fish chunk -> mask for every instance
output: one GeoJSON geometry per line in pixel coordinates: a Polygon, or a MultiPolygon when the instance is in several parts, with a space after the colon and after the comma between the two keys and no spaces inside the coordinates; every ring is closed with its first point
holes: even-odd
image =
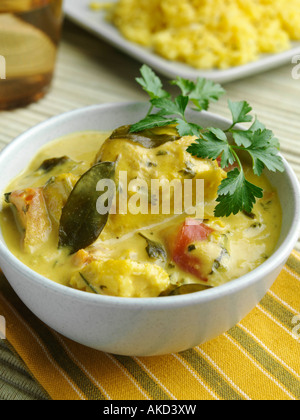
{"type": "Polygon", "coordinates": [[[23,245],[26,252],[34,253],[40,246],[48,240],[51,233],[52,227],[45,201],[42,188],[31,189],[33,188],[28,188],[26,189],[12,192],[7,199],[14,207],[16,211],[16,218],[19,226],[23,233],[23,245]]]}

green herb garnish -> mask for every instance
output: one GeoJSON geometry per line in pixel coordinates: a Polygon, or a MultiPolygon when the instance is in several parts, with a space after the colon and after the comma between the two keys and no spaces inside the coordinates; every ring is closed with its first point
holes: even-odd
{"type": "Polygon", "coordinates": [[[196,83],[184,79],[179,77],[175,80],[171,81],[171,84],[176,85],[180,88],[182,94],[173,99],[169,93],[162,89],[162,83],[159,77],[145,64],[141,69],[142,78],[137,78],[136,80],[150,96],[150,108],[145,118],[139,122],[131,126],[130,132],[133,133],[157,127],[163,127],[172,124],[177,124],[177,130],[180,136],[193,135],[199,135],[199,129],[202,130],[198,125],[188,122],[185,117],[185,113],[189,102],[192,102],[197,111],[207,110],[211,101],[217,101],[225,92],[221,86],[205,79],[199,78],[196,83]],[[154,108],[158,109],[158,112],[152,113],[154,108]]]}
{"type": "Polygon", "coordinates": [[[147,237],[141,233],[138,234],[145,239],[148,245],[147,246],[146,250],[150,258],[157,259],[162,261],[165,262],[167,258],[167,253],[163,246],[160,244],[156,242],[151,240],[147,237]]]}
{"type": "Polygon", "coordinates": [[[218,191],[217,204],[215,211],[215,217],[221,217],[236,214],[241,211],[251,213],[256,200],[263,197],[263,189],[249,182],[246,178],[243,165],[239,156],[240,152],[247,153],[251,158],[254,175],[261,176],[265,168],[274,172],[278,171],[283,172],[284,168],[283,160],[279,154],[279,143],[272,132],[256,119],[253,123],[252,107],[245,101],[233,102],[229,100],[228,105],[232,115],[232,124],[225,130],[216,127],[204,128],[197,124],[189,122],[186,117],[186,111],[190,102],[195,110],[200,112],[208,109],[211,102],[219,100],[226,91],[218,84],[199,77],[196,83],[179,77],[170,82],[181,90],[181,94],[174,98],[164,89],[161,80],[148,66],[144,65],[141,69],[141,78],[135,79],[150,96],[150,108],[145,118],[130,127],[130,132],[133,133],[174,124],[180,136],[197,136],[196,141],[186,150],[192,155],[199,158],[208,158],[214,160],[218,160],[221,167],[228,170],[227,178],[222,181],[218,191]],[[252,123],[251,127],[247,129],[237,124],[252,123]],[[232,170],[227,169],[235,164],[232,170]]]}
{"type": "Polygon", "coordinates": [[[79,272],[79,274],[82,279],[85,283],[91,290],[92,292],[96,294],[100,294],[92,284],[87,280],[83,274],[79,272]]]}
{"type": "Polygon", "coordinates": [[[256,120],[248,130],[237,127],[237,124],[251,122],[253,118],[249,113],[253,110],[247,102],[233,102],[229,101],[228,103],[233,119],[232,125],[226,130],[222,130],[214,128],[209,128],[197,138],[195,143],[190,146],[188,150],[192,155],[201,158],[210,158],[215,160],[220,157],[220,164],[223,169],[236,163],[237,167],[228,172],[227,178],[222,181],[218,191],[217,205],[215,209],[215,217],[227,216],[243,211],[247,213],[251,213],[257,198],[263,198],[263,190],[259,187],[251,183],[246,179],[242,163],[239,157],[238,153],[242,151],[250,155],[254,174],[260,177],[265,168],[275,172],[277,171],[284,172],[284,165],[282,159],[279,154],[279,144],[273,133],[256,120]],[[234,142],[229,141],[230,134],[232,135],[234,142]]]}

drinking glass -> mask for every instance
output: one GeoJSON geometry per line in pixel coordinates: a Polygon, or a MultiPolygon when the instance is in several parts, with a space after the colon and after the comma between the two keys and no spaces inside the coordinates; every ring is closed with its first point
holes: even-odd
{"type": "Polygon", "coordinates": [[[0,110],[4,110],[24,106],[41,99],[48,91],[52,80],[55,67],[58,46],[60,38],[63,16],[62,4],[64,0],[0,0],[0,110]]]}

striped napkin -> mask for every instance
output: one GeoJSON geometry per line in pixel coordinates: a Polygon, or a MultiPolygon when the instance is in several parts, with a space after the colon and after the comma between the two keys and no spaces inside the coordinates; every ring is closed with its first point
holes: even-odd
{"type": "Polygon", "coordinates": [[[0,276],[0,318],[2,325],[0,344],[0,399],[18,399],[87,400],[157,400],[300,400],[300,254],[293,252],[281,274],[271,289],[256,308],[234,328],[214,340],[185,352],[156,357],[123,357],[95,351],[68,340],[43,324],[25,307],[12,290],[3,275],[0,276]]]}

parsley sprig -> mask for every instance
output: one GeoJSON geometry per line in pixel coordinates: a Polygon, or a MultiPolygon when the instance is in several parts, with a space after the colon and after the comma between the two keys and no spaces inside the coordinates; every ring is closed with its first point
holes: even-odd
{"type": "Polygon", "coordinates": [[[256,119],[253,122],[252,107],[245,101],[233,102],[229,100],[228,104],[232,117],[232,124],[225,131],[215,127],[204,128],[197,124],[189,122],[186,117],[186,111],[190,103],[193,109],[200,112],[208,109],[211,102],[218,101],[225,91],[220,85],[211,81],[201,78],[194,82],[179,77],[170,83],[180,88],[181,94],[173,98],[163,87],[161,80],[148,66],[144,65],[141,69],[141,78],[135,79],[150,96],[150,108],[145,118],[131,126],[131,132],[138,132],[148,129],[176,124],[179,136],[196,136],[196,141],[186,150],[192,155],[199,158],[207,158],[219,161],[221,167],[228,170],[227,178],[222,181],[219,187],[217,200],[218,204],[215,209],[215,217],[221,217],[236,214],[241,211],[251,213],[256,200],[263,197],[263,190],[246,179],[244,168],[240,156],[241,152],[247,153],[251,158],[254,175],[261,176],[265,168],[274,172],[278,171],[283,172],[284,168],[283,160],[279,154],[279,143],[272,131],[267,129],[263,124],[256,119]],[[239,124],[252,123],[249,129],[239,124]]]}

